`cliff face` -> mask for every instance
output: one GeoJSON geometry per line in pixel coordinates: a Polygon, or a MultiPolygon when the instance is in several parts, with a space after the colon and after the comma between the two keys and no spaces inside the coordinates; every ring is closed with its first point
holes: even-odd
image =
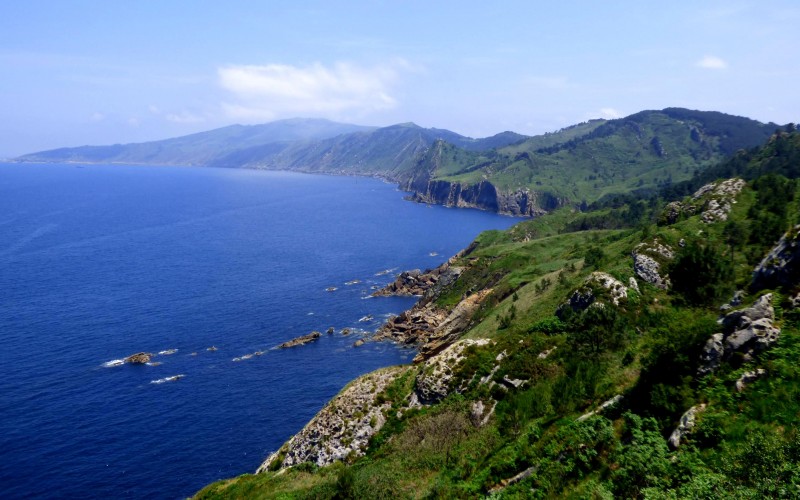
{"type": "Polygon", "coordinates": [[[475,208],[515,216],[533,216],[542,215],[561,206],[566,202],[547,193],[532,191],[525,189],[510,192],[500,191],[489,181],[482,181],[477,184],[464,184],[441,180],[430,180],[414,179],[406,185],[405,189],[413,192],[410,199],[418,202],[443,205],[448,207],[475,208]]]}

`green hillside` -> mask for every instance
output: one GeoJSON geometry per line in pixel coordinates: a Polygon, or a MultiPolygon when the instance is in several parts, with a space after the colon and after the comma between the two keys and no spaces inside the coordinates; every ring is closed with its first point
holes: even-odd
{"type": "Polygon", "coordinates": [[[607,121],[597,120],[565,129],[557,133],[539,136],[480,155],[463,152],[448,152],[442,164],[431,171],[434,179],[467,184],[489,181],[501,190],[527,189],[545,192],[571,203],[590,202],[609,194],[652,189],[689,179],[698,171],[713,165],[742,148],[749,148],[762,143],[777,127],[773,124],[765,125],[749,119],[718,113],[669,108],[661,111],[645,111],[620,119],[607,121]]]}
{"type": "Polygon", "coordinates": [[[268,459],[260,472],[214,483],[198,493],[197,498],[731,498],[798,497],[800,493],[800,302],[799,187],[797,182],[800,135],[788,127],[759,148],[741,153],[714,169],[736,169],[738,178],[702,185],[685,195],[668,190],[583,212],[565,207],[507,230],[484,232],[467,250],[435,273],[442,284],[433,286],[412,311],[413,321],[395,320],[395,335],[424,335],[415,364],[386,369],[351,383],[307,428],[268,459]],[[343,450],[340,460],[329,460],[323,450],[343,450]],[[445,317],[432,332],[418,325],[445,317]]]}

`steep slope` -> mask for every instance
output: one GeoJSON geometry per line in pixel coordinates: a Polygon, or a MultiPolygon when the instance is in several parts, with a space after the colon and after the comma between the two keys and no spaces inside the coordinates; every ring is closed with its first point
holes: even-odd
{"type": "Polygon", "coordinates": [[[479,153],[444,148],[426,159],[424,166],[430,185],[425,185],[424,176],[418,175],[408,187],[416,192],[416,199],[424,202],[484,208],[509,205],[508,200],[518,200],[517,207],[508,212],[530,215],[557,205],[592,202],[611,194],[652,190],[691,178],[696,173],[743,148],[750,148],[762,143],[776,128],[776,124],[763,124],[750,119],[713,112],[694,111],[677,108],[668,108],[661,111],[645,111],[620,119],[607,121],[597,120],[566,129],[554,134],[539,136],[489,152],[479,153]],[[475,196],[476,189],[484,200],[490,191],[496,192],[497,202],[486,204],[475,196]]]}
{"type": "MultiPolygon", "coordinates": [[[[390,325],[404,341],[423,344],[414,365],[390,370],[395,376],[376,392],[364,391],[349,405],[350,386],[336,400],[337,414],[379,415],[357,429],[324,428],[330,407],[306,428],[316,432],[298,435],[263,465],[262,472],[216,483],[199,492],[198,498],[422,498],[552,498],[735,498],[796,497],[800,480],[800,374],[795,360],[800,353],[800,247],[797,182],[766,170],[749,184],[738,178],[712,182],[681,199],[677,217],[669,217],[675,207],[653,204],[634,222],[639,228],[574,230],[611,216],[611,210],[586,214],[564,209],[503,231],[488,232],[432,276],[458,269],[452,281],[438,278],[415,310],[390,325]],[[325,459],[328,432],[348,448],[343,461],[325,459]],[[768,230],[761,221],[774,216],[782,223],[768,230]],[[459,316],[457,329],[446,318],[459,316]]],[[[768,146],[752,154],[761,159],[776,141],[783,144],[774,159],[797,153],[797,133],[775,135],[768,146]]],[[[746,169],[751,172],[763,167],[755,158],[746,169]]]]}

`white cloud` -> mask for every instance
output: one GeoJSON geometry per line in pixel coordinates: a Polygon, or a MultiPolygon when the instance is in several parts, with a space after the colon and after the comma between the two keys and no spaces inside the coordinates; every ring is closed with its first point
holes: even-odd
{"type": "Polygon", "coordinates": [[[101,121],[105,119],[105,115],[102,113],[98,112],[94,112],[90,117],[90,121],[97,122],[101,121]]]}
{"type": "Polygon", "coordinates": [[[205,117],[186,111],[182,111],[177,113],[169,113],[165,115],[166,120],[175,123],[187,124],[196,123],[200,123],[205,121],[205,117]]]}
{"type": "Polygon", "coordinates": [[[624,115],[622,113],[614,108],[608,107],[604,107],[606,108],[601,108],[599,112],[600,114],[599,116],[604,119],[613,119],[620,118],[624,115]]]}
{"type": "Polygon", "coordinates": [[[362,67],[347,63],[337,63],[329,67],[318,63],[305,67],[277,64],[261,65],[235,65],[218,68],[219,84],[233,96],[233,102],[223,103],[223,108],[230,117],[243,120],[273,119],[277,117],[310,114],[317,116],[335,116],[342,113],[367,113],[396,107],[397,101],[391,95],[391,86],[397,81],[399,72],[411,68],[404,61],[398,60],[389,64],[371,67],[362,67]]]}
{"type": "Polygon", "coordinates": [[[707,55],[695,63],[695,66],[706,69],[726,69],[728,66],[727,62],[720,58],[715,56],[707,55]]]}

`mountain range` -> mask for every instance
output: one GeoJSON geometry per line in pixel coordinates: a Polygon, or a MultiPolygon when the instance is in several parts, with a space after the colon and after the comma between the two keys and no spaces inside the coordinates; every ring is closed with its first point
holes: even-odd
{"type": "Polygon", "coordinates": [[[452,206],[471,207],[515,215],[537,215],[562,206],[589,203],[619,193],[652,191],[687,179],[736,152],[763,143],[778,126],[722,113],[671,108],[658,111],[644,111],[615,120],[592,120],[549,133],[531,137],[508,131],[485,138],[472,139],[445,129],[426,128],[410,123],[381,127],[358,126],[317,119],[292,119],[251,126],[235,125],[177,138],[143,143],[62,148],[20,156],[16,161],[114,163],[252,168],[346,175],[377,176],[397,183],[417,201],[452,206]]]}

